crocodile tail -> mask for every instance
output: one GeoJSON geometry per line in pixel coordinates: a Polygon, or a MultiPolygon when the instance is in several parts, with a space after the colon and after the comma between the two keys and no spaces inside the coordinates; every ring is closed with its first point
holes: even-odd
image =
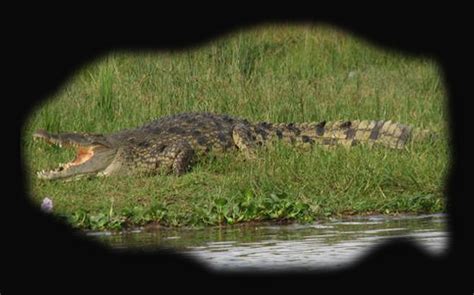
{"type": "Polygon", "coordinates": [[[402,149],[410,140],[415,130],[420,137],[428,137],[431,133],[426,130],[421,130],[408,125],[401,124],[396,122],[381,120],[377,121],[373,120],[354,120],[352,121],[343,121],[300,123],[286,123],[261,125],[261,123],[256,127],[264,128],[270,136],[267,137],[280,139],[298,145],[309,145],[318,144],[328,146],[332,146],[341,145],[349,147],[361,144],[365,144],[370,146],[377,145],[397,149],[402,149]]]}

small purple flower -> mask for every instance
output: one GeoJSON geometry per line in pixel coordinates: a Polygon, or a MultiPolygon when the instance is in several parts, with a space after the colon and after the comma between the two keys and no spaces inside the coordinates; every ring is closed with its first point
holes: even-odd
{"type": "Polygon", "coordinates": [[[47,213],[51,213],[53,209],[53,204],[52,200],[46,197],[47,198],[44,198],[41,205],[41,209],[42,211],[47,213]]]}

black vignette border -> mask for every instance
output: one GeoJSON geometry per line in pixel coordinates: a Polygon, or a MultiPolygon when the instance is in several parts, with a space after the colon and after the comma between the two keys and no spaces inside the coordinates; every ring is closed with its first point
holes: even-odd
{"type": "Polygon", "coordinates": [[[380,45],[416,55],[427,55],[438,60],[444,71],[449,100],[450,133],[453,143],[452,166],[447,188],[450,240],[448,255],[435,259],[409,244],[402,242],[378,249],[364,262],[344,271],[327,273],[320,272],[269,274],[246,273],[230,275],[210,272],[198,264],[173,253],[117,253],[81,238],[71,232],[69,227],[43,215],[29,205],[26,197],[22,158],[20,154],[12,164],[16,195],[2,198],[2,228],[4,233],[2,245],[2,265],[8,272],[0,281],[0,293],[8,294],[7,290],[17,292],[34,285],[38,291],[60,291],[59,280],[77,291],[89,292],[94,285],[108,291],[139,291],[166,286],[183,287],[187,285],[216,290],[223,287],[260,287],[265,289],[296,288],[325,288],[366,289],[369,282],[377,281],[383,285],[402,289],[407,286],[420,286],[421,290],[439,289],[440,285],[448,287],[452,284],[459,284],[472,289],[460,264],[471,260],[467,239],[468,230],[466,197],[472,194],[464,184],[467,179],[464,169],[467,143],[463,131],[467,99],[467,77],[462,70],[466,60],[470,60],[464,46],[467,36],[467,23],[460,17],[453,21],[431,15],[420,20],[417,15],[410,17],[388,16],[378,13],[368,18],[334,18],[310,15],[243,16],[221,13],[188,15],[169,11],[154,17],[148,15],[130,19],[119,17],[107,19],[72,16],[54,16],[45,21],[34,21],[13,33],[11,42],[12,54],[21,58],[8,58],[13,65],[8,85],[13,88],[7,99],[14,105],[15,113],[3,107],[3,126],[10,126],[13,120],[17,128],[8,130],[10,138],[15,138],[14,153],[19,154],[20,130],[31,108],[54,92],[77,68],[114,48],[137,50],[145,48],[176,49],[194,45],[235,29],[268,22],[322,22],[343,28],[380,45]],[[29,283],[14,283],[26,279],[29,283]]]}

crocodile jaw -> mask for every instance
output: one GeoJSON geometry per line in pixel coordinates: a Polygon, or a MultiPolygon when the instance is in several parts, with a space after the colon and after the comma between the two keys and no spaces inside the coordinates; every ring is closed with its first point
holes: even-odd
{"type": "Polygon", "coordinates": [[[72,147],[76,149],[76,154],[75,159],[65,164],[60,164],[57,168],[50,170],[41,170],[36,173],[38,178],[46,180],[63,179],[77,179],[85,176],[96,175],[105,170],[112,162],[116,154],[116,149],[96,142],[92,143],[81,141],[70,140],[70,135],[67,140],[62,139],[59,135],[51,135],[43,131],[40,131],[33,134],[33,138],[43,140],[48,143],[57,145],[60,147],[72,147]]]}
{"type": "Polygon", "coordinates": [[[83,148],[78,148],[76,158],[72,161],[65,164],[61,164],[55,169],[47,171],[46,170],[38,171],[36,176],[40,179],[48,180],[74,178],[79,178],[90,175],[96,175],[106,169],[113,160],[116,154],[115,150],[94,146],[95,147],[83,148]]]}

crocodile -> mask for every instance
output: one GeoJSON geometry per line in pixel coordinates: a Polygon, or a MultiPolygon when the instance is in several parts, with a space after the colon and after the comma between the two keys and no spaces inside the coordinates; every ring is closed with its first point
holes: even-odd
{"type": "Polygon", "coordinates": [[[164,173],[180,175],[188,171],[199,158],[210,152],[223,152],[235,149],[243,152],[247,157],[252,158],[255,154],[256,148],[274,140],[282,140],[294,145],[307,146],[321,145],[327,147],[340,145],[350,147],[362,143],[370,146],[377,145],[395,149],[403,149],[413,136],[427,135],[428,131],[395,122],[383,120],[363,120],[297,123],[274,123],[262,122],[252,123],[245,119],[222,114],[192,112],[162,117],[140,127],[107,134],[72,132],[54,134],[41,129],[33,133],[33,137],[61,147],[72,147],[76,149],[75,159],[50,171],[42,170],[37,173],[37,177],[44,180],[65,179],[75,179],[88,176],[130,175],[140,173],[151,174],[164,173]]]}

